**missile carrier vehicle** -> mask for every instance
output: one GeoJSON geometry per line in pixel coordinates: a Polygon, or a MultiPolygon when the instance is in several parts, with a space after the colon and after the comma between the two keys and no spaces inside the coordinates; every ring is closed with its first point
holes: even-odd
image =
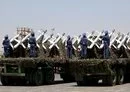
{"type": "Polygon", "coordinates": [[[66,55],[66,37],[64,32],[61,36],[61,34],[54,35],[54,34],[47,35],[47,31],[45,30],[40,32],[40,34],[36,35],[37,47],[37,57],[33,58],[30,58],[28,53],[29,51],[28,39],[30,35],[31,30],[26,28],[19,28],[21,29],[17,29],[17,35],[10,39],[11,45],[11,56],[8,58],[1,58],[0,61],[0,67],[2,68],[1,75],[1,81],[3,85],[10,85],[14,84],[15,85],[24,84],[39,85],[46,84],[50,84],[54,82],[54,73],[59,73],[61,77],[65,81],[76,81],[78,86],[79,85],[85,85],[93,83],[98,83],[99,80],[102,80],[103,83],[110,85],[122,84],[124,81],[128,79],[130,71],[130,38],[129,33],[125,35],[120,33],[116,33],[114,29],[109,35],[111,39],[110,44],[110,58],[108,59],[103,59],[103,45],[101,37],[104,33],[104,32],[93,31],[92,33],[87,33],[88,45],[87,50],[87,54],[86,59],[81,59],[80,56],[80,49],[81,49],[79,44],[81,37],[81,35],[72,37],[73,50],[73,54],[72,59],[68,59],[66,55]]]}
{"type": "Polygon", "coordinates": [[[74,80],[74,79],[64,67],[66,66],[65,62],[65,57],[62,56],[65,56],[65,41],[66,37],[64,36],[65,34],[60,35],[60,34],[55,35],[53,34],[47,35],[47,30],[40,30],[38,34],[35,33],[37,43],[37,47],[36,49],[37,53],[37,57],[32,58],[30,57],[29,56],[29,48],[28,39],[30,36],[32,29],[26,28],[18,28],[17,30],[17,34],[12,38],[10,40],[10,51],[11,53],[9,57],[7,58],[0,58],[0,66],[2,70],[0,75],[1,81],[3,85],[19,85],[24,84],[35,85],[50,84],[54,82],[54,77],[55,77],[54,73],[59,73],[63,79],[65,81],[69,81],[74,80]],[[62,66],[62,71],[61,69],[62,66]]]}
{"type": "Polygon", "coordinates": [[[92,33],[92,35],[88,35],[88,37],[87,37],[89,42],[88,49],[87,48],[88,54],[87,59],[73,59],[68,61],[70,67],[70,71],[75,77],[75,79],[77,83],[79,86],[92,84],[102,82],[103,84],[112,86],[117,84],[121,84],[126,81],[127,82],[130,76],[130,38],[129,33],[125,35],[120,33],[115,34],[115,30],[114,30],[108,35],[111,37],[110,44],[110,48],[109,46],[110,52],[110,58],[108,59],[103,59],[103,44],[102,44],[100,36],[102,36],[102,34],[103,32],[98,33],[98,35],[93,35],[96,33],[92,33]]]}

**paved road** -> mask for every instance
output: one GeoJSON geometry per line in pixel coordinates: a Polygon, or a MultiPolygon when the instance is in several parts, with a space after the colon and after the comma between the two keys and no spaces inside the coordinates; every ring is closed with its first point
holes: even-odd
{"type": "Polygon", "coordinates": [[[0,88],[0,92],[130,92],[130,83],[122,84],[124,85],[119,85],[111,87],[101,85],[93,86],[89,86],[81,87],[77,86],[75,82],[73,83],[63,83],[63,82],[60,78],[59,80],[59,76],[57,74],[56,77],[56,83],[52,85],[35,86],[2,86],[1,84],[0,88]]]}

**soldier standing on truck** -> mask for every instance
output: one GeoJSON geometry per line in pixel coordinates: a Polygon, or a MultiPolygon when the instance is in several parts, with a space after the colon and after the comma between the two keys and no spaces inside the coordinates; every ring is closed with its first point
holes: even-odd
{"type": "Polygon", "coordinates": [[[87,40],[86,33],[84,33],[80,41],[81,49],[81,57],[82,59],[87,57],[87,40]]]}
{"type": "Polygon", "coordinates": [[[9,57],[10,55],[10,39],[9,41],[8,36],[7,34],[4,38],[6,39],[3,40],[3,44],[2,42],[4,49],[4,55],[5,57],[9,57]]]}
{"type": "Polygon", "coordinates": [[[72,44],[72,40],[70,36],[68,34],[67,39],[67,47],[66,45],[67,49],[67,56],[68,58],[72,58],[72,48],[73,50],[72,44]]]}
{"type": "Polygon", "coordinates": [[[36,40],[34,32],[32,32],[31,35],[30,39],[29,37],[30,50],[29,55],[30,53],[30,57],[36,57],[36,40]]]}
{"type": "Polygon", "coordinates": [[[108,59],[110,55],[108,54],[110,54],[109,51],[110,39],[109,34],[108,36],[108,31],[105,31],[105,34],[102,38],[104,46],[103,49],[103,55],[104,59],[108,59]]]}

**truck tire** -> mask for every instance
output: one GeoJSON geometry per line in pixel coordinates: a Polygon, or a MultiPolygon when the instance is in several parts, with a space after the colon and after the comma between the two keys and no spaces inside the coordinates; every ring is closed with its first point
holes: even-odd
{"type": "Polygon", "coordinates": [[[129,83],[130,81],[130,74],[125,74],[124,77],[124,81],[125,83],[129,83]]]}
{"type": "Polygon", "coordinates": [[[24,78],[20,78],[20,80],[18,82],[20,81],[20,85],[23,85],[21,86],[26,85],[27,85],[27,80],[25,78],[24,76],[24,78]]]}
{"type": "Polygon", "coordinates": [[[80,86],[84,86],[88,85],[87,79],[84,75],[83,78],[83,79],[79,81],[77,81],[77,85],[80,86]]]}
{"type": "Polygon", "coordinates": [[[7,86],[8,85],[8,81],[7,77],[3,76],[1,76],[1,81],[2,85],[7,86]]]}
{"type": "Polygon", "coordinates": [[[77,81],[77,85],[80,86],[85,86],[85,82],[83,81],[77,81]]]}
{"type": "Polygon", "coordinates": [[[37,86],[44,84],[43,83],[43,72],[42,71],[38,69],[39,70],[35,70],[33,76],[32,75],[33,79],[33,84],[37,86]]]}
{"type": "Polygon", "coordinates": [[[33,85],[33,80],[34,72],[32,71],[31,70],[28,76],[29,84],[29,85],[33,85]]]}
{"type": "Polygon", "coordinates": [[[26,79],[28,85],[33,85],[33,81],[34,69],[28,69],[30,68],[26,69],[25,75],[25,79],[26,79]]]}
{"type": "Polygon", "coordinates": [[[64,82],[74,82],[75,80],[75,79],[72,75],[66,74],[62,77],[64,82]]]}
{"type": "Polygon", "coordinates": [[[10,82],[9,77],[5,76],[1,76],[1,81],[2,85],[6,86],[11,85],[12,85],[11,80],[10,82]]]}
{"type": "Polygon", "coordinates": [[[123,69],[119,69],[119,71],[117,73],[117,84],[119,85],[123,84],[124,80],[124,73],[123,69]]]}
{"type": "Polygon", "coordinates": [[[117,71],[113,70],[113,74],[108,76],[107,75],[106,82],[109,86],[113,86],[116,85],[117,77],[116,72],[117,71]]]}
{"type": "Polygon", "coordinates": [[[49,67],[45,73],[45,84],[50,84],[54,83],[54,79],[55,77],[53,69],[50,68],[49,67]]]}
{"type": "Polygon", "coordinates": [[[91,78],[86,80],[86,85],[94,85],[98,84],[98,79],[94,78],[91,78]]]}

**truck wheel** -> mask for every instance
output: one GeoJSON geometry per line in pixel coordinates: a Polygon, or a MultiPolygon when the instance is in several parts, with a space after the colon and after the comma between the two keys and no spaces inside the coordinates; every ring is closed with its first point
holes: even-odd
{"type": "Polygon", "coordinates": [[[124,81],[124,73],[123,69],[120,69],[117,75],[117,84],[121,85],[124,81]]]}
{"type": "Polygon", "coordinates": [[[38,86],[43,84],[43,72],[40,70],[36,70],[33,75],[32,78],[33,76],[33,84],[38,86]]]}
{"type": "Polygon", "coordinates": [[[125,74],[124,77],[124,81],[125,83],[129,83],[130,81],[130,74],[125,74]]]}
{"type": "Polygon", "coordinates": [[[98,84],[98,79],[94,78],[86,80],[87,85],[94,85],[98,84]]]}
{"type": "Polygon", "coordinates": [[[55,77],[53,69],[47,69],[47,71],[45,73],[45,83],[48,84],[52,84],[54,81],[54,77],[55,79],[54,75],[55,77]]]}
{"type": "Polygon", "coordinates": [[[64,73],[65,74],[60,75],[62,74],[59,75],[63,77],[60,78],[62,78],[64,82],[74,82],[75,80],[75,79],[72,75],[64,73]]]}
{"type": "Polygon", "coordinates": [[[32,85],[33,85],[33,81],[34,73],[32,70],[29,74],[29,84],[32,85]]]}
{"type": "Polygon", "coordinates": [[[77,85],[80,86],[85,86],[85,82],[83,81],[77,81],[77,85]]]}
{"type": "Polygon", "coordinates": [[[31,70],[26,70],[25,77],[28,85],[33,85],[33,80],[34,70],[33,69],[31,70]]]}
{"type": "Polygon", "coordinates": [[[112,71],[115,72],[111,75],[107,77],[107,83],[109,86],[113,86],[116,85],[117,78],[115,70],[112,71]]]}
{"type": "Polygon", "coordinates": [[[2,85],[7,86],[9,84],[8,81],[7,77],[3,76],[1,76],[1,81],[2,85]]]}
{"type": "Polygon", "coordinates": [[[5,76],[1,76],[1,81],[2,85],[6,86],[11,85],[13,84],[9,78],[10,77],[5,76]]]}
{"type": "Polygon", "coordinates": [[[74,80],[75,79],[71,76],[66,76],[64,77],[63,78],[64,82],[73,82],[74,80]]]}
{"type": "Polygon", "coordinates": [[[27,82],[25,78],[20,78],[16,80],[16,85],[18,85],[22,86],[27,84],[27,82]]]}

